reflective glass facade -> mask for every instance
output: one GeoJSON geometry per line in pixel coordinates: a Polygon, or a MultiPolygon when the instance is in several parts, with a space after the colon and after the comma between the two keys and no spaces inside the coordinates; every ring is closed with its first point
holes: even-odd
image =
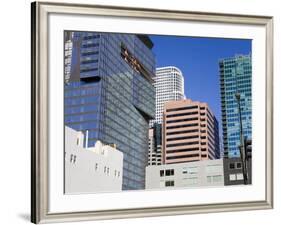
{"type": "Polygon", "coordinates": [[[239,123],[238,104],[235,95],[236,93],[240,93],[241,97],[240,104],[241,102],[241,109],[243,132],[244,137],[251,139],[252,133],[252,94],[251,90],[252,78],[252,70],[251,55],[240,55],[232,58],[222,59],[219,63],[220,75],[221,97],[222,118],[223,134],[224,156],[227,158],[240,157],[239,147],[240,143],[240,132],[239,123]]]}
{"type": "Polygon", "coordinates": [[[155,110],[155,92],[152,84],[152,80],[155,73],[155,57],[151,50],[153,44],[147,36],[139,35],[85,32],[74,32],[72,36],[72,49],[71,74],[69,82],[65,83],[65,125],[88,134],[88,146],[93,146],[97,140],[107,144],[116,144],[117,149],[123,152],[124,156],[123,177],[123,190],[144,189],[145,183],[145,166],[147,165],[148,137],[148,121],[154,118],[155,110]]]}

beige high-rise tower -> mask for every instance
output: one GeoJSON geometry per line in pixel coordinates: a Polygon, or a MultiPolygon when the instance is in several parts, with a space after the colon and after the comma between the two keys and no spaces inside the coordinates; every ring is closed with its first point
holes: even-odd
{"type": "Polygon", "coordinates": [[[206,103],[190,100],[192,99],[186,99],[184,100],[172,101],[165,103],[163,115],[163,160],[164,164],[187,162],[211,159],[216,159],[220,157],[218,123],[215,117],[206,103]]]}

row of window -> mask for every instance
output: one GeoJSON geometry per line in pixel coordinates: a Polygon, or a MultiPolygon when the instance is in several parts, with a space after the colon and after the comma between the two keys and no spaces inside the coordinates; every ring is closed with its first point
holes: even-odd
{"type": "Polygon", "coordinates": [[[229,169],[241,169],[242,167],[242,163],[241,162],[237,162],[235,163],[229,163],[229,169]]]}
{"type": "Polygon", "coordinates": [[[173,126],[167,126],[166,129],[168,130],[169,129],[173,129],[180,128],[189,127],[198,126],[198,123],[194,123],[192,124],[188,124],[173,126]]]}
{"type": "Polygon", "coordinates": [[[177,117],[183,116],[192,115],[198,114],[198,111],[194,111],[192,112],[182,113],[170,115],[166,115],[166,118],[177,117]]]}
{"type": "MultiPolygon", "coordinates": [[[[70,157],[70,163],[75,164],[77,160],[77,156],[73,154],[71,154],[70,157]]],[[[106,175],[110,175],[110,168],[105,166],[104,167],[103,171],[106,175]]],[[[114,170],[114,176],[116,177],[120,177],[120,171],[114,170]]],[[[95,171],[98,171],[98,163],[95,163],[95,171]]]]}
{"type": "Polygon", "coordinates": [[[173,176],[174,174],[174,169],[167,169],[165,170],[160,170],[160,177],[167,176],[173,176]]]}
{"type": "Polygon", "coordinates": [[[99,46],[99,43],[88,43],[86,44],[82,44],[82,48],[86,48],[97,47],[99,46]]]}
{"type": "Polygon", "coordinates": [[[94,35],[91,33],[90,32],[88,37],[88,34],[86,37],[86,34],[83,38],[83,40],[88,40],[100,38],[100,34],[96,34],[94,35]]]}
{"type": "Polygon", "coordinates": [[[193,142],[188,142],[173,144],[167,144],[166,147],[175,147],[189,145],[195,145],[199,144],[199,141],[191,141],[193,142]]]}
{"type": "Polygon", "coordinates": [[[94,68],[88,67],[90,68],[84,68],[80,69],[80,72],[83,73],[87,72],[98,71],[98,68],[94,68]]]}
{"type": "MultiPolygon", "coordinates": [[[[222,182],[223,178],[223,176],[221,175],[215,175],[211,176],[207,176],[207,183],[215,183],[222,182]]],[[[198,177],[191,177],[187,178],[184,178],[183,181],[184,181],[184,185],[194,185],[198,184],[198,177]]],[[[164,182],[165,186],[166,187],[170,187],[175,186],[175,181],[173,180],[169,180],[165,181],[160,181],[160,186],[164,185],[163,184],[164,182]]]]}
{"type": "Polygon", "coordinates": [[[243,178],[243,174],[241,173],[237,173],[239,174],[229,174],[229,179],[230,181],[234,181],[239,180],[237,181],[242,180],[245,178],[243,178]]]}
{"type": "MultiPolygon", "coordinates": [[[[104,174],[108,175],[109,177],[110,173],[110,168],[106,166],[104,166],[103,169],[104,174]]],[[[113,173],[114,177],[120,177],[120,171],[114,170],[114,175],[113,173]]],[[[99,166],[98,163],[95,163],[95,171],[98,171],[99,166]]]]}
{"type": "Polygon", "coordinates": [[[83,56],[87,56],[94,55],[98,55],[99,53],[99,51],[92,51],[90,52],[85,52],[80,54],[83,56]]]}
{"type": "Polygon", "coordinates": [[[192,136],[188,136],[180,137],[172,138],[168,138],[167,141],[172,141],[181,140],[194,139],[199,138],[199,135],[194,135],[192,136]]]}
{"type": "Polygon", "coordinates": [[[177,108],[167,109],[166,112],[171,112],[185,110],[193,109],[197,109],[198,107],[196,104],[195,106],[181,107],[177,108]]]}
{"type": "Polygon", "coordinates": [[[66,107],[64,111],[65,116],[75,115],[75,114],[77,115],[85,113],[98,113],[99,109],[99,105],[97,104],[88,104],[86,105],[87,104],[83,105],[70,107],[66,107]]]}
{"type": "Polygon", "coordinates": [[[91,85],[91,87],[82,88],[82,87],[78,89],[69,89],[65,90],[64,96],[65,98],[72,97],[90,96],[95,95],[95,96],[99,94],[99,89],[98,85],[91,85]]]}
{"type": "MultiPolygon", "coordinates": [[[[169,150],[166,150],[166,153],[175,153],[186,152],[195,151],[199,151],[199,148],[186,148],[184,149],[169,150]]],[[[201,151],[206,151],[206,148],[202,148],[201,151]]]]}
{"type": "Polygon", "coordinates": [[[167,160],[180,159],[184,158],[188,158],[199,157],[199,154],[187,154],[189,155],[184,155],[174,156],[170,156],[166,157],[167,160]]]}
{"type": "Polygon", "coordinates": [[[197,129],[194,129],[190,130],[179,131],[171,132],[167,132],[166,134],[167,136],[171,135],[180,134],[192,133],[199,132],[199,130],[197,129]]]}
{"type": "Polygon", "coordinates": [[[168,181],[165,181],[165,186],[168,187],[175,186],[175,182],[172,180],[168,181]]]}

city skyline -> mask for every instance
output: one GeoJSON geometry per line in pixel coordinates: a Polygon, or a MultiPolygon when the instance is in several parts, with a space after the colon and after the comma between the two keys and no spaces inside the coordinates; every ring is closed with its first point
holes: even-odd
{"type": "MultiPolygon", "coordinates": [[[[221,107],[224,102],[224,95],[231,95],[231,103],[235,108],[232,120],[239,121],[240,109],[234,99],[242,80],[247,79],[247,88],[251,83],[247,76],[252,74],[248,69],[251,62],[251,57],[246,67],[243,60],[231,68],[221,66],[224,61],[230,59],[231,63],[238,54],[240,59],[251,55],[251,41],[227,39],[163,36],[154,36],[134,34],[65,31],[65,57],[64,116],[65,126],[78,132],[70,134],[73,148],[79,148],[82,152],[102,145],[112,146],[123,154],[123,158],[120,162],[122,166],[122,190],[138,190],[145,189],[147,165],[152,174],[164,165],[171,165],[163,167],[167,178],[164,187],[178,186],[181,181],[175,181],[173,166],[177,164],[192,162],[209,161],[220,159],[220,136],[231,141],[233,137],[225,136],[225,108],[221,107]],[[226,93],[221,90],[231,81],[233,88],[232,93],[226,93]],[[225,85],[222,81],[225,77],[230,78],[225,85]],[[244,71],[248,71],[246,79],[244,71]]],[[[112,182],[117,176],[109,178],[116,169],[110,169],[116,165],[108,164],[106,157],[102,157],[100,162],[95,161],[100,157],[93,154],[85,169],[76,165],[83,165],[84,153],[74,153],[66,144],[65,157],[69,179],[72,173],[79,179],[79,173],[87,173],[88,178],[101,174],[101,180],[112,182]],[[95,165],[94,175],[92,168],[92,160],[95,165]]],[[[219,164],[217,174],[210,174],[203,179],[209,184],[219,181],[222,185],[225,180],[218,177],[224,176],[229,185],[241,183],[243,178],[246,185],[244,158],[241,165],[239,155],[235,153],[233,157],[238,157],[236,162],[221,160],[219,164]],[[232,168],[237,168],[235,177],[232,168]]],[[[241,150],[246,149],[241,144],[245,141],[241,127],[236,124],[234,148],[241,150]]],[[[242,118],[249,128],[244,134],[251,132],[251,117],[246,118],[242,111],[242,118]]],[[[247,93],[241,93],[241,106],[245,107],[245,94],[251,97],[251,89],[247,89],[247,93]]],[[[200,180],[201,173],[192,171],[192,174],[200,180]]],[[[66,185],[74,185],[75,191],[79,191],[74,181],[66,185]]],[[[160,169],[160,179],[163,184],[162,174],[164,170],[160,169]]],[[[251,115],[251,108],[248,107],[247,115],[251,115]]],[[[209,168],[203,165],[202,170],[209,168]]],[[[179,179],[188,179],[184,176],[179,179]]]]}
{"type": "Polygon", "coordinates": [[[247,55],[251,54],[252,50],[251,40],[243,39],[210,38],[198,37],[194,37],[159,35],[149,35],[154,44],[154,46],[152,50],[156,58],[156,67],[175,66],[181,70],[184,77],[184,93],[186,97],[198,101],[207,102],[218,120],[220,129],[220,135],[222,135],[221,116],[220,88],[219,61],[220,59],[233,57],[236,55],[247,55]]]}

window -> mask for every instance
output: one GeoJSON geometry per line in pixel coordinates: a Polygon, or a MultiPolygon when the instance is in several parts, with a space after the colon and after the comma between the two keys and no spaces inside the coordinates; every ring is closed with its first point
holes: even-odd
{"type": "Polygon", "coordinates": [[[235,169],[235,164],[234,163],[230,163],[229,166],[230,169],[235,169]]]}
{"type": "Polygon", "coordinates": [[[160,170],[160,177],[163,177],[164,175],[164,170],[160,170]]]}
{"type": "Polygon", "coordinates": [[[174,174],[174,169],[167,169],[165,172],[165,176],[173,176],[174,174]]]}
{"type": "Polygon", "coordinates": [[[167,141],[182,140],[190,139],[194,139],[200,137],[198,135],[194,135],[192,136],[188,136],[173,138],[167,138],[167,141]]]}
{"type": "Polygon", "coordinates": [[[237,174],[236,175],[236,179],[239,180],[243,180],[244,178],[243,179],[243,174],[241,173],[237,174]]]}
{"type": "Polygon", "coordinates": [[[231,181],[235,181],[236,179],[236,174],[230,174],[229,177],[230,182],[231,181]]]}
{"type": "Polygon", "coordinates": [[[198,167],[184,167],[182,172],[184,173],[182,174],[197,174],[198,172],[198,167]]]}
{"type": "Polygon", "coordinates": [[[166,187],[174,186],[174,181],[172,180],[170,181],[166,181],[165,184],[166,187]]]}
{"type": "Polygon", "coordinates": [[[188,177],[190,178],[185,178],[184,181],[185,185],[194,185],[198,184],[198,177],[188,177]]]}
{"type": "Polygon", "coordinates": [[[178,114],[166,115],[167,118],[179,117],[182,116],[193,115],[199,113],[196,111],[193,112],[181,113],[178,114]]]}
{"type": "Polygon", "coordinates": [[[167,160],[175,159],[184,158],[188,158],[199,157],[199,154],[186,154],[188,155],[184,155],[174,156],[166,157],[167,160]]]}
{"type": "Polygon", "coordinates": [[[166,147],[175,147],[180,146],[191,145],[195,145],[200,143],[197,141],[193,141],[195,142],[187,142],[175,144],[167,144],[166,147]]]}
{"type": "Polygon", "coordinates": [[[186,149],[181,149],[177,150],[179,149],[173,150],[167,150],[166,153],[172,153],[183,152],[196,151],[200,149],[198,148],[184,148],[186,149]]]}
{"type": "Polygon", "coordinates": [[[238,169],[242,168],[242,163],[238,162],[236,164],[236,168],[238,169]]]}
{"type": "Polygon", "coordinates": [[[218,164],[214,164],[212,165],[207,165],[206,168],[206,173],[218,173],[216,174],[220,173],[221,169],[222,169],[222,165],[218,164]]]}
{"type": "Polygon", "coordinates": [[[197,109],[198,108],[197,104],[196,106],[182,107],[178,108],[168,109],[165,111],[170,112],[178,111],[192,109],[197,109]]]}
{"type": "Polygon", "coordinates": [[[198,132],[198,129],[194,129],[192,130],[188,130],[173,132],[167,132],[166,135],[168,136],[169,135],[180,134],[191,133],[198,132]]]}
{"type": "Polygon", "coordinates": [[[75,163],[76,161],[76,157],[78,156],[71,154],[70,157],[70,161],[71,163],[75,163]]]}
{"type": "Polygon", "coordinates": [[[222,175],[217,175],[213,176],[213,182],[221,182],[222,180],[222,175]]]}
{"type": "Polygon", "coordinates": [[[165,122],[168,124],[169,123],[177,123],[181,122],[190,121],[198,120],[198,118],[196,117],[192,118],[189,118],[185,119],[173,120],[165,122]]]}

